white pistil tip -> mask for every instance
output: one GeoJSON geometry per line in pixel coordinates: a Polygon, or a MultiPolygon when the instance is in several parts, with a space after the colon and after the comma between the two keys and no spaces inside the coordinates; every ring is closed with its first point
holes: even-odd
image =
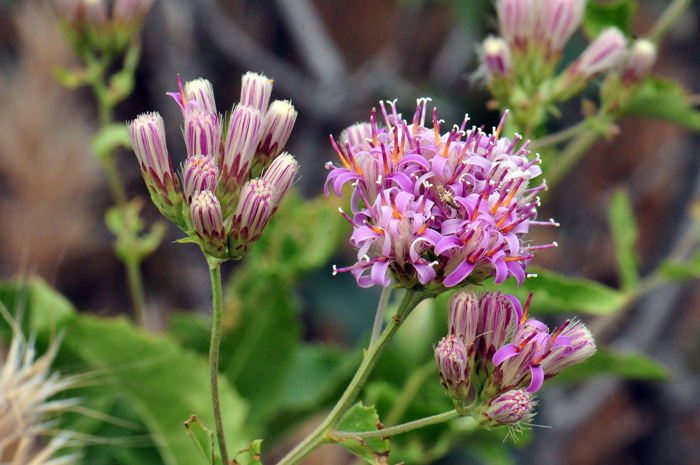
{"type": "Polygon", "coordinates": [[[340,207],[339,206],[338,210],[341,214],[344,213],[343,209],[340,207]]]}
{"type": "Polygon", "coordinates": [[[336,265],[334,265],[332,266],[333,270],[332,275],[335,276],[337,275],[337,269],[336,265]]]}
{"type": "Polygon", "coordinates": [[[433,267],[438,265],[439,263],[438,261],[434,261],[430,263],[429,262],[429,266],[433,267]]]}
{"type": "Polygon", "coordinates": [[[353,187],[357,187],[357,182],[354,182],[350,185],[353,187]]]}
{"type": "Polygon", "coordinates": [[[553,226],[558,227],[560,226],[560,223],[556,222],[555,221],[553,218],[550,218],[549,221],[553,226]]]}
{"type": "Polygon", "coordinates": [[[534,273],[529,273],[525,276],[528,278],[534,278],[538,277],[538,275],[534,273]]]}
{"type": "Polygon", "coordinates": [[[558,243],[555,241],[552,243],[554,247],[558,247],[558,243]]]}
{"type": "Polygon", "coordinates": [[[325,165],[326,170],[327,169],[331,169],[334,168],[334,167],[331,161],[328,161],[325,165]]]}
{"type": "Polygon", "coordinates": [[[365,260],[365,261],[370,262],[370,258],[369,256],[365,254],[363,257],[365,260]]]}

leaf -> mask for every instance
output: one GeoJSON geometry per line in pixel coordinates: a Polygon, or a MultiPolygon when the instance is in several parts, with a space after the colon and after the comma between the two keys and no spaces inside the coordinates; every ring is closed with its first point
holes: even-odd
{"type": "Polygon", "coordinates": [[[632,37],[632,23],[637,10],[637,2],[634,0],[615,0],[611,1],[589,0],[586,5],[583,23],[583,29],[588,38],[592,40],[598,36],[602,30],[607,27],[614,26],[621,30],[628,37],[632,37]]]}
{"type": "Polygon", "coordinates": [[[598,348],[597,352],[585,362],[566,369],[554,377],[552,381],[571,383],[579,382],[595,376],[612,375],[627,379],[646,381],[662,381],[670,379],[670,373],[664,365],[645,354],[625,351],[620,351],[610,348],[598,348]]]}
{"type": "Polygon", "coordinates": [[[622,289],[628,292],[632,292],[637,288],[639,279],[637,264],[637,259],[634,247],[638,237],[638,233],[637,224],[629,197],[626,191],[619,189],[614,193],[612,198],[608,217],[613,238],[615,243],[615,247],[617,258],[619,276],[622,289]]]}
{"type": "MultiPolygon", "coordinates": [[[[334,438],[335,441],[354,454],[365,459],[368,463],[379,465],[386,464],[390,448],[389,438],[343,439],[334,438]]],[[[357,432],[376,431],[381,427],[375,407],[364,407],[361,401],[352,407],[343,417],[338,425],[338,431],[349,432],[357,432]]]]}
{"type": "Polygon", "coordinates": [[[124,123],[114,123],[100,129],[93,137],[91,144],[91,148],[96,158],[102,162],[106,161],[113,150],[120,146],[131,150],[131,145],[126,126],[124,123]]]}
{"type": "Polygon", "coordinates": [[[531,311],[535,313],[556,313],[569,312],[584,313],[594,315],[606,315],[614,313],[628,303],[629,298],[626,294],[594,281],[581,278],[572,278],[552,271],[530,266],[527,271],[538,276],[527,278],[522,286],[518,288],[515,279],[509,279],[497,286],[490,280],[484,284],[487,290],[495,290],[514,295],[522,301],[526,300],[530,291],[534,291],[531,307],[531,311]]]}
{"type": "Polygon", "coordinates": [[[215,445],[214,436],[214,432],[210,431],[199,422],[195,415],[192,415],[190,419],[184,423],[188,434],[203,457],[206,463],[210,465],[217,463],[221,464],[222,462],[221,457],[217,457],[214,450],[215,445]]]}
{"type": "Polygon", "coordinates": [[[689,93],[678,82],[658,77],[647,77],[641,82],[639,87],[626,106],[624,111],[626,115],[657,119],[670,123],[682,126],[700,133],[700,114],[687,100],[689,93]]]}

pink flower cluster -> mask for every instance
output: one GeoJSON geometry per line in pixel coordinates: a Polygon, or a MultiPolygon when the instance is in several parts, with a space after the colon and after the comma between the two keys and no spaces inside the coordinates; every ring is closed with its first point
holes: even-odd
{"type": "Polygon", "coordinates": [[[332,144],[342,164],[338,167],[328,162],[327,195],[329,184],[338,196],[346,183],[353,183],[351,214],[342,212],[355,229],[349,242],[358,249],[357,264],[334,271],[351,271],[361,287],[377,284],[386,287],[391,283],[390,274],[406,288],[431,283],[451,288],[468,280],[478,282],[494,274],[496,284],[513,275],[521,284],[525,277],[525,270],[534,250],[557,245],[530,246],[522,240],[532,224],[550,225],[554,222],[535,222],[538,200],[536,196],[547,184],[530,186],[531,180],[540,174],[539,159],[528,160],[527,142],[517,149],[519,137],[512,141],[499,135],[504,121],[490,135],[475,127],[466,131],[467,116],[461,125],[441,134],[436,108],[433,112],[433,128],[424,127],[428,99],[419,99],[412,123],[402,120],[393,102],[388,113],[384,102],[380,102],[385,127],[378,126],[374,109],[370,123],[359,123],[348,128],[340,145],[331,137],[332,144]]]}

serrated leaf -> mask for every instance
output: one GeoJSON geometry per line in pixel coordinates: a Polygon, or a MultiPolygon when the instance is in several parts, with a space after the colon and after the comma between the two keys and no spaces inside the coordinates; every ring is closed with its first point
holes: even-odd
{"type": "Polygon", "coordinates": [[[615,249],[617,258],[618,272],[622,289],[628,292],[634,291],[638,285],[639,278],[636,253],[634,247],[638,238],[638,230],[636,221],[629,196],[625,190],[617,189],[612,197],[608,217],[612,235],[615,243],[615,249]]]}
{"type": "MultiPolygon", "coordinates": [[[[344,439],[332,438],[339,444],[354,454],[364,459],[369,463],[379,465],[386,465],[390,447],[390,443],[388,438],[344,439]]],[[[352,407],[343,417],[337,427],[338,431],[351,432],[362,432],[377,431],[380,425],[377,413],[374,407],[365,407],[361,401],[352,407]]]]}
{"type": "Polygon", "coordinates": [[[700,133],[700,113],[687,100],[689,93],[679,82],[657,77],[647,77],[641,82],[639,87],[626,106],[624,111],[626,115],[657,119],[688,128],[700,133]]]}
{"type": "Polygon", "coordinates": [[[601,31],[607,27],[614,26],[621,30],[628,37],[632,37],[632,23],[637,10],[637,2],[634,0],[615,0],[611,1],[589,0],[586,5],[583,23],[583,29],[588,38],[591,40],[598,36],[601,31]]]}
{"type": "Polygon", "coordinates": [[[607,375],[612,375],[626,379],[646,381],[662,381],[670,379],[670,373],[664,365],[647,355],[642,353],[616,350],[611,348],[598,348],[597,352],[585,362],[568,368],[553,378],[550,382],[579,382],[596,376],[607,375]]]}
{"type": "Polygon", "coordinates": [[[486,289],[514,295],[522,301],[526,300],[530,291],[535,291],[530,309],[534,314],[551,313],[584,313],[594,315],[608,315],[616,312],[628,303],[629,298],[626,294],[594,281],[582,278],[572,278],[552,271],[530,266],[527,271],[538,276],[527,278],[522,286],[518,288],[514,277],[499,285],[494,285],[491,280],[484,283],[486,289]]]}

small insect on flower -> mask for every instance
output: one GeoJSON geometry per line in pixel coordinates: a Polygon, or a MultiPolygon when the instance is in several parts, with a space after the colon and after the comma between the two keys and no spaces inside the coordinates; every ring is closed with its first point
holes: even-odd
{"type": "Polygon", "coordinates": [[[457,210],[460,210],[460,205],[456,203],[454,195],[443,186],[437,186],[436,188],[439,198],[444,205],[451,207],[457,210]]]}

